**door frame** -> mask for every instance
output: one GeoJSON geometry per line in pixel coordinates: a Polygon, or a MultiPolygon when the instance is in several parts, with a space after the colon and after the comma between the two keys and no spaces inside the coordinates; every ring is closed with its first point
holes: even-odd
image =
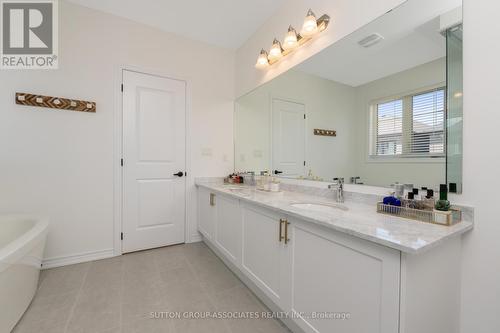
{"type": "Polygon", "coordinates": [[[306,117],[304,120],[304,158],[306,163],[303,167],[303,175],[306,176],[306,170],[308,165],[308,151],[307,147],[308,139],[308,131],[307,133],[308,126],[308,122],[309,118],[308,113],[307,106],[305,102],[301,100],[282,96],[281,95],[269,94],[269,113],[268,115],[270,124],[269,131],[269,136],[270,140],[269,145],[271,175],[275,168],[274,164],[273,151],[273,105],[275,100],[281,100],[281,101],[304,105],[304,113],[306,117]]]}
{"type": "Polygon", "coordinates": [[[123,80],[123,71],[128,71],[175,80],[184,81],[186,85],[185,118],[185,122],[186,126],[185,131],[185,169],[186,174],[185,189],[185,227],[184,240],[186,243],[196,241],[192,227],[194,219],[189,213],[191,208],[194,203],[189,189],[194,186],[194,178],[192,174],[191,163],[191,145],[192,103],[191,105],[192,96],[191,79],[186,77],[177,77],[161,70],[141,67],[130,65],[120,65],[115,68],[114,79],[114,99],[113,116],[114,120],[113,129],[113,189],[113,253],[115,257],[123,254],[121,235],[123,231],[123,169],[121,165],[121,161],[123,154],[123,103],[121,87],[123,80]]]}

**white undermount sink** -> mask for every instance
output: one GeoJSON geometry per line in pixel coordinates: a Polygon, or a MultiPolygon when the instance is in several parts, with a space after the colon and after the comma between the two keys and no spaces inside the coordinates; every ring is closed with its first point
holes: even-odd
{"type": "Polygon", "coordinates": [[[349,209],[347,207],[340,205],[328,204],[306,203],[294,203],[296,204],[291,204],[292,207],[300,209],[314,212],[332,214],[336,215],[340,215],[349,209]]]}

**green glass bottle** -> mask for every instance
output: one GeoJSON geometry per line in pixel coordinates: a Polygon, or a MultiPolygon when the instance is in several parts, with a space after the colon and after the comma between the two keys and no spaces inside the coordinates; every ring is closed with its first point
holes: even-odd
{"type": "Polygon", "coordinates": [[[447,197],[448,191],[447,184],[441,184],[440,187],[440,197],[438,201],[437,201],[435,205],[435,209],[441,211],[448,211],[450,208],[450,202],[449,202],[447,197]]]}

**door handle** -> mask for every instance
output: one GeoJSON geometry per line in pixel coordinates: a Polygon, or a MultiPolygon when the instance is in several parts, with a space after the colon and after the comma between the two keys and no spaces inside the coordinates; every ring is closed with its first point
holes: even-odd
{"type": "Polygon", "coordinates": [[[282,172],[284,171],[275,170],[274,171],[275,176],[276,175],[284,173],[282,172]]]}
{"type": "Polygon", "coordinates": [[[181,171],[178,172],[173,174],[175,176],[179,177],[183,177],[184,173],[181,171]]]}

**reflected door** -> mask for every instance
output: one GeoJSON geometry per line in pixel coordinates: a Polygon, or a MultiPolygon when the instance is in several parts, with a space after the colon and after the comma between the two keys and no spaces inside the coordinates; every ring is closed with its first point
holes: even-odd
{"type": "Polygon", "coordinates": [[[280,99],[273,99],[272,104],[272,162],[273,174],[278,174],[287,177],[296,177],[304,175],[305,163],[305,105],[280,99]]]}
{"type": "Polygon", "coordinates": [[[185,135],[186,83],[181,81],[129,71],[123,71],[123,155],[124,159],[123,174],[123,252],[128,252],[180,243],[184,243],[185,215],[185,135]]]}

